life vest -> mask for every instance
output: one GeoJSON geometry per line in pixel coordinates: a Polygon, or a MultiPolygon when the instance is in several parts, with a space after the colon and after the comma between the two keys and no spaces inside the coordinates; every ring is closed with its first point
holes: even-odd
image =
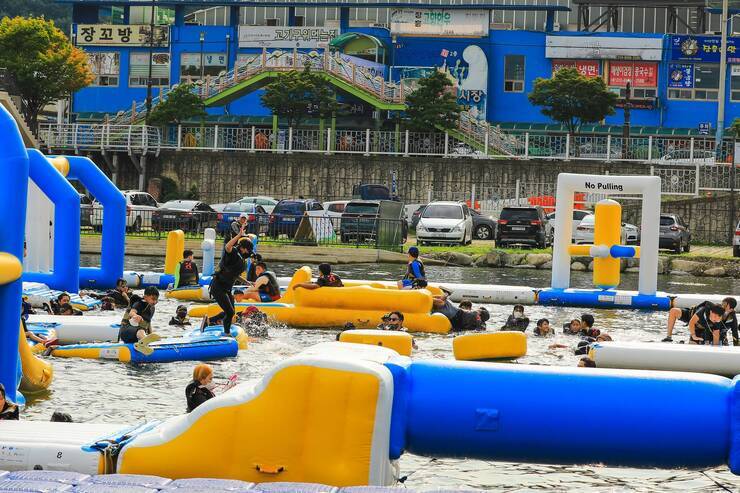
{"type": "Polygon", "coordinates": [[[265,293],[272,298],[276,299],[280,297],[280,291],[279,284],[275,275],[270,271],[264,271],[257,279],[264,277],[268,278],[268,282],[260,286],[258,291],[265,293]]]}

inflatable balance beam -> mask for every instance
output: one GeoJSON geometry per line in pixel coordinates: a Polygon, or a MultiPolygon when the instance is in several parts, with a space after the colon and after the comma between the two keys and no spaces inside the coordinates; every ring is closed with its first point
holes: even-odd
{"type": "Polygon", "coordinates": [[[728,464],[733,473],[740,474],[740,380],[700,374],[532,366],[448,361],[413,361],[383,347],[334,342],[317,345],[278,365],[258,383],[241,385],[204,403],[190,414],[174,417],[134,437],[122,447],[117,461],[118,472],[179,478],[203,476],[250,481],[309,481],[339,486],[392,484],[391,462],[405,451],[429,457],[453,457],[516,462],[567,464],[599,463],[616,466],[702,469],[728,464]],[[702,426],[676,427],[666,422],[672,416],[701,417],[702,426]],[[191,454],[204,443],[209,443],[209,455],[191,454]]]}

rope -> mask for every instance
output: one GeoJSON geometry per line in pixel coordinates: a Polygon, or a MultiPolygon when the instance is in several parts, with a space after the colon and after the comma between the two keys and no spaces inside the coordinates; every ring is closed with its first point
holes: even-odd
{"type": "Polygon", "coordinates": [[[438,460],[437,458],[432,458],[426,463],[421,466],[417,469],[411,472],[404,476],[399,477],[397,480],[398,483],[403,484],[407,481],[410,476],[422,470],[438,460]]]}
{"type": "Polygon", "coordinates": [[[715,479],[708,475],[706,471],[700,471],[700,473],[706,477],[718,486],[728,492],[732,493],[734,491],[733,490],[725,486],[721,483],[715,479]]]}

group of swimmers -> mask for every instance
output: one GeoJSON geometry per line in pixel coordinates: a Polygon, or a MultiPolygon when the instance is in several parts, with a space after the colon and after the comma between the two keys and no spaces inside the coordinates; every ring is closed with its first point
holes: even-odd
{"type": "Polygon", "coordinates": [[[731,333],[733,346],[740,346],[740,339],[738,335],[738,321],[736,312],[737,300],[731,297],[725,297],[719,305],[707,300],[690,308],[670,308],[667,329],[667,335],[662,342],[673,342],[672,337],[676,321],[680,320],[688,326],[689,332],[689,344],[724,346],[730,345],[726,334],[731,333]]]}

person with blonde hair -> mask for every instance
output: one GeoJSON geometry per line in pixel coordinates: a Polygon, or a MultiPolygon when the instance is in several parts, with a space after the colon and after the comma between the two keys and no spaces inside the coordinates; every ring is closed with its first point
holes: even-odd
{"type": "Polygon", "coordinates": [[[198,364],[193,371],[193,379],[186,387],[185,391],[187,406],[187,412],[190,412],[203,403],[215,396],[214,392],[215,386],[213,382],[213,370],[208,364],[198,364]]]}

